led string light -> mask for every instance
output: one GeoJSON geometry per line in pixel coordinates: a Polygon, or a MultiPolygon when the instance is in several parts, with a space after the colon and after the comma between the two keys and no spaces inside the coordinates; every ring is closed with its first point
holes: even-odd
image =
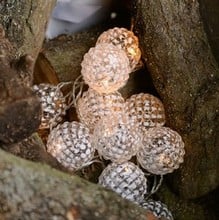
{"type": "MultiPolygon", "coordinates": [[[[85,54],[81,64],[81,75],[74,81],[72,90],[66,97],[62,96],[61,100],[67,99],[69,104],[63,104],[64,111],[71,105],[75,107],[80,122],[66,122],[59,124],[61,120],[57,121],[58,125],[51,130],[48,138],[47,147],[47,151],[60,162],[63,166],[72,171],[81,169],[91,164],[94,160],[95,150],[100,157],[110,161],[109,165],[103,169],[99,179],[99,184],[116,192],[124,198],[128,199],[152,211],[162,210],[156,215],[166,213],[167,220],[172,220],[171,216],[167,210],[160,202],[152,202],[148,200],[151,195],[157,192],[163,180],[163,175],[170,173],[179,168],[185,154],[183,141],[180,135],[175,131],[169,128],[165,127],[165,111],[162,102],[156,97],[150,94],[142,93],[133,95],[125,101],[118,90],[126,84],[130,74],[139,62],[141,54],[138,43],[138,39],[132,32],[122,28],[114,28],[103,33],[98,39],[95,47],[92,48],[85,54]],[[154,177],[154,181],[150,190],[148,184],[149,175],[154,177]],[[135,155],[137,160],[137,165],[129,160],[135,155]],[[85,83],[89,86],[88,90],[83,92],[85,83]],[[161,178],[157,181],[158,174],[161,178]],[[73,98],[69,99],[70,94],[73,98]]],[[[61,84],[57,87],[56,94],[60,90],[61,84]]]]}

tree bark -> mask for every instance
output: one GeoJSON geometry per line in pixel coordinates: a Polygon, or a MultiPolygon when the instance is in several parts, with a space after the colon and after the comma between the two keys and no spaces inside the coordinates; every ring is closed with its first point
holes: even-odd
{"type": "Polygon", "coordinates": [[[202,19],[199,12],[199,4],[197,0],[193,1],[187,0],[178,1],[162,0],[146,0],[142,1],[136,1],[136,21],[135,25],[136,31],[139,37],[145,63],[152,76],[156,88],[165,106],[167,121],[166,125],[178,131],[182,136],[185,143],[186,153],[185,160],[180,169],[171,176],[173,188],[181,195],[186,198],[196,198],[206,194],[217,187],[219,183],[219,138],[218,134],[219,122],[219,72],[218,65],[213,56],[208,41],[203,25],[202,19]]]}
{"type": "Polygon", "coordinates": [[[0,142],[7,144],[18,142],[29,136],[38,129],[40,121],[40,115],[41,111],[38,99],[34,95],[31,89],[33,74],[33,69],[36,58],[42,46],[44,35],[44,31],[48,19],[55,1],[25,1],[5,0],[0,2],[0,22],[4,26],[0,28],[1,35],[0,40],[1,45],[0,50],[0,70],[0,125],[0,142]],[[11,40],[7,41],[7,36],[11,40]],[[13,41],[13,45],[9,43],[13,41]],[[6,38],[4,35],[6,32],[6,38]]]}
{"type": "Polygon", "coordinates": [[[151,220],[156,218],[145,210],[126,200],[124,200],[116,194],[97,185],[92,184],[76,176],[69,176],[53,169],[45,165],[29,162],[11,155],[0,150],[0,158],[1,162],[0,169],[1,174],[0,179],[0,219],[10,220],[15,219],[29,220],[30,219],[39,220],[37,219],[78,220],[82,219],[85,220],[124,220],[128,219],[131,220],[151,220]]]}
{"type": "Polygon", "coordinates": [[[24,0],[2,0],[0,3],[0,21],[4,28],[7,36],[10,41],[13,42],[17,50],[16,53],[17,55],[24,54],[28,54],[32,56],[34,61],[35,61],[41,48],[45,36],[45,32],[48,19],[55,4],[56,0],[47,0],[49,1],[40,0],[36,1],[32,0],[28,1],[24,0]]]}

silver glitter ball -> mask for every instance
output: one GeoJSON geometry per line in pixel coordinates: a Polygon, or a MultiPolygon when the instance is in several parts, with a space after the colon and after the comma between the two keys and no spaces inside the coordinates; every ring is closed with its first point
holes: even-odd
{"type": "Polygon", "coordinates": [[[125,28],[120,28],[116,27],[112,29],[110,29],[102,33],[99,37],[96,44],[103,43],[110,43],[124,50],[129,60],[131,70],[135,70],[134,69],[139,62],[141,57],[141,52],[139,48],[139,42],[137,36],[135,36],[133,32],[128,30],[125,28]]]}
{"type": "Polygon", "coordinates": [[[129,63],[128,59],[124,51],[110,44],[102,43],[104,44],[99,44],[89,50],[84,56],[81,66],[82,66],[81,73],[83,77],[85,82],[93,89],[100,93],[111,93],[116,91],[125,85],[129,77],[130,70],[129,63]]]}
{"type": "Polygon", "coordinates": [[[106,94],[100,94],[96,92],[96,91],[90,88],[89,87],[88,91],[84,92],[82,97],[78,99],[76,107],[78,117],[80,121],[86,125],[90,130],[92,132],[94,128],[97,123],[102,117],[109,116],[113,113],[120,113],[124,111],[124,104],[125,102],[122,96],[119,92],[117,92],[106,94]]]}
{"type": "Polygon", "coordinates": [[[36,94],[39,97],[42,109],[42,113],[41,122],[39,129],[44,129],[56,126],[57,124],[61,122],[66,111],[66,106],[65,99],[62,92],[57,86],[49,84],[38,84],[40,85],[35,85],[33,86],[33,90],[36,94]]]}
{"type": "Polygon", "coordinates": [[[140,148],[137,154],[137,159],[141,166],[149,172],[158,175],[162,175],[173,172],[174,170],[179,168],[180,164],[183,162],[183,158],[185,153],[184,147],[184,143],[180,135],[175,131],[167,127],[156,127],[150,129],[144,133],[143,138],[143,143],[142,148],[140,148]]]}
{"type": "Polygon", "coordinates": [[[147,180],[142,170],[132,162],[126,162],[121,164],[113,163],[109,164],[102,172],[100,176],[99,177],[99,184],[117,193],[122,197],[129,200],[137,203],[141,203],[143,201],[144,197],[147,192],[147,180]]]}
{"type": "Polygon", "coordinates": [[[63,166],[72,171],[80,169],[85,166],[89,165],[94,156],[95,149],[91,146],[89,130],[86,126],[81,123],[75,121],[73,122],[65,122],[62,124],[60,124],[51,131],[48,137],[47,146],[47,151],[60,162],[63,166]]]}
{"type": "Polygon", "coordinates": [[[165,112],[164,107],[161,101],[156,97],[150,94],[144,93],[140,93],[138,94],[132,95],[131,97],[127,99],[125,105],[126,111],[135,123],[136,123],[143,129],[147,129],[153,127],[163,126],[165,123],[165,112]]]}
{"type": "Polygon", "coordinates": [[[159,201],[156,201],[151,199],[149,200],[148,200],[140,204],[140,206],[152,212],[156,217],[160,219],[161,218],[167,220],[174,220],[172,213],[170,212],[167,206],[163,203],[159,201]]]}
{"type": "Polygon", "coordinates": [[[142,143],[142,137],[139,131],[138,127],[131,124],[129,119],[126,114],[111,114],[110,116],[104,117],[99,121],[95,127],[92,138],[92,143],[94,147],[98,150],[99,155],[104,157],[104,159],[109,160],[113,162],[120,163],[130,160],[132,156],[136,155],[136,154],[142,143]]]}

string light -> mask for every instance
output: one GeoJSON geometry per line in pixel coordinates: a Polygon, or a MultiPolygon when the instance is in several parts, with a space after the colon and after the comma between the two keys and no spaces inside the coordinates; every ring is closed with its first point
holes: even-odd
{"type": "Polygon", "coordinates": [[[120,28],[116,27],[112,29],[110,29],[102,33],[99,37],[96,44],[105,43],[110,43],[124,50],[129,60],[131,70],[134,70],[136,66],[139,62],[141,57],[141,52],[139,48],[139,42],[137,36],[135,36],[133,32],[128,30],[125,28],[120,28]]]}
{"type": "Polygon", "coordinates": [[[156,127],[150,129],[144,133],[143,137],[143,141],[142,148],[140,148],[137,154],[137,159],[141,166],[149,172],[158,175],[164,175],[170,173],[179,168],[179,165],[183,162],[183,158],[185,153],[184,148],[184,143],[180,135],[175,131],[167,127],[156,127]]]}
{"type": "Polygon", "coordinates": [[[170,173],[179,168],[185,154],[184,147],[184,143],[180,135],[175,131],[167,127],[163,127],[165,123],[165,111],[162,102],[156,97],[150,94],[142,93],[133,95],[125,101],[118,90],[126,84],[130,73],[136,66],[139,62],[141,55],[138,43],[138,38],[130,31],[124,28],[112,28],[100,35],[97,41],[96,46],[90,49],[84,56],[82,63],[81,75],[74,82],[72,91],[64,98],[60,88],[50,85],[35,85],[34,89],[41,99],[43,111],[42,123],[41,127],[54,127],[50,132],[47,143],[47,151],[60,162],[63,166],[72,171],[78,170],[91,164],[96,149],[101,159],[110,160],[111,163],[104,169],[99,177],[99,184],[116,192],[123,197],[138,204],[144,208],[151,211],[159,218],[163,217],[168,220],[173,220],[172,215],[165,205],[159,201],[147,200],[152,194],[156,193],[162,183],[163,175],[170,173]],[[70,105],[74,105],[80,122],[66,122],[59,124],[62,120],[65,111],[70,105]],[[146,175],[150,176],[154,176],[154,181],[153,186],[147,187],[147,180],[146,175]],[[134,156],[136,156],[138,166],[128,161],[134,156]],[[84,82],[89,86],[88,90],[82,94],[84,82]],[[157,175],[161,175],[158,184],[156,179],[157,175]],[[68,105],[65,104],[65,99],[68,99],[68,105]],[[140,166],[147,171],[144,173],[140,166]],[[69,94],[73,98],[69,100],[69,94]]]}
{"type": "Polygon", "coordinates": [[[143,201],[144,197],[144,196],[147,192],[147,180],[144,175],[144,174],[140,168],[133,163],[131,162],[126,162],[124,163],[119,164],[115,163],[112,163],[109,165],[104,169],[99,177],[99,184],[118,193],[118,194],[127,199],[137,203],[141,203],[143,201]]]}
{"type": "Polygon", "coordinates": [[[156,97],[150,94],[145,93],[142,93],[133,95],[128,99],[127,99],[125,104],[126,110],[129,115],[134,122],[135,123],[137,123],[143,130],[143,128],[147,129],[152,127],[163,126],[165,123],[165,112],[164,107],[161,101],[156,97]]]}
{"type": "Polygon", "coordinates": [[[124,104],[125,102],[122,96],[119,92],[117,92],[106,94],[100,94],[98,93],[94,90],[90,88],[89,87],[88,91],[84,92],[81,98],[79,98],[77,103],[76,106],[77,114],[79,118],[80,121],[86,125],[90,130],[92,132],[95,126],[100,119],[100,118],[110,116],[111,114],[118,113],[122,113],[124,110],[124,104]]]}
{"type": "Polygon", "coordinates": [[[132,156],[136,154],[141,144],[142,144],[141,135],[137,127],[131,124],[129,118],[124,114],[113,114],[108,117],[103,117],[97,124],[94,131],[92,138],[92,142],[94,146],[98,151],[99,155],[103,156],[106,160],[110,160],[119,163],[124,162],[130,160],[132,156]]]}
{"type": "Polygon", "coordinates": [[[162,219],[160,218],[167,220],[174,220],[173,217],[172,213],[170,211],[166,205],[166,204],[163,203],[159,201],[157,201],[150,199],[151,200],[144,201],[144,202],[140,204],[140,206],[152,212],[157,218],[162,219]]]}
{"type": "Polygon", "coordinates": [[[90,138],[89,129],[81,123],[75,121],[73,122],[65,122],[62,124],[60,124],[51,131],[48,137],[47,146],[47,151],[60,162],[63,166],[72,171],[80,169],[90,164],[92,159],[93,159],[95,150],[92,146],[90,142],[90,138]]]}
{"type": "Polygon", "coordinates": [[[41,103],[42,111],[41,123],[39,129],[45,129],[56,126],[57,124],[63,120],[63,116],[65,115],[66,107],[65,97],[64,97],[62,92],[60,88],[54,85],[48,84],[38,84],[40,85],[35,85],[33,86],[33,90],[39,98],[41,103]]]}
{"type": "Polygon", "coordinates": [[[130,69],[129,65],[129,61],[124,51],[110,44],[105,43],[99,44],[89,50],[84,56],[81,66],[82,66],[81,73],[83,77],[85,82],[93,89],[100,93],[111,93],[116,91],[125,85],[129,77],[130,69]]]}

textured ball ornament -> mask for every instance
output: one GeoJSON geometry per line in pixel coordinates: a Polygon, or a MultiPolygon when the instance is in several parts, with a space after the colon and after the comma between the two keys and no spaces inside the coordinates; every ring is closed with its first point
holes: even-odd
{"type": "Polygon", "coordinates": [[[78,122],[74,121],[75,122],[65,122],[62,124],[60,124],[51,131],[48,137],[47,146],[47,151],[60,162],[63,166],[72,171],[80,169],[85,166],[89,165],[90,161],[93,159],[95,150],[91,145],[90,140],[89,129],[84,125],[78,122]]]}
{"type": "Polygon", "coordinates": [[[144,93],[140,93],[138,94],[132,95],[128,100],[127,98],[125,105],[126,111],[134,122],[138,124],[141,128],[146,129],[153,127],[163,126],[165,123],[165,112],[164,107],[161,101],[156,97],[150,94],[144,93]]]}
{"type": "Polygon", "coordinates": [[[136,126],[132,125],[131,124],[128,117],[124,114],[113,114],[107,117],[104,117],[99,121],[95,127],[92,138],[92,143],[94,147],[98,150],[99,155],[104,157],[104,159],[109,160],[113,162],[120,163],[130,160],[132,156],[136,155],[136,154],[142,143],[142,138],[141,134],[136,126]]]}
{"type": "Polygon", "coordinates": [[[109,165],[104,169],[99,177],[99,184],[105,187],[114,191],[124,198],[132,201],[137,203],[141,203],[143,201],[144,197],[147,192],[147,179],[146,179],[142,170],[132,162],[126,162],[120,164],[112,163],[109,165]]]}
{"type": "Polygon", "coordinates": [[[56,126],[56,125],[62,121],[64,114],[65,116],[66,106],[65,99],[61,90],[57,87],[53,85],[49,84],[38,84],[40,85],[35,85],[33,86],[33,90],[39,98],[41,103],[42,111],[41,123],[39,129],[44,129],[56,126]]]}
{"type": "Polygon", "coordinates": [[[150,199],[151,200],[148,200],[140,204],[141,206],[142,207],[152,212],[156,217],[160,219],[161,218],[167,220],[174,220],[174,219],[171,212],[169,210],[167,206],[163,203],[159,201],[155,201],[150,199]]]}
{"type": "Polygon", "coordinates": [[[112,29],[110,29],[102,33],[99,37],[96,44],[103,43],[110,43],[124,50],[129,60],[131,70],[135,70],[134,69],[139,62],[139,61],[141,57],[141,52],[139,48],[139,42],[137,36],[135,36],[133,32],[128,30],[125,28],[120,28],[116,27],[112,29]]]}
{"type": "Polygon", "coordinates": [[[77,114],[79,118],[79,120],[83,123],[92,131],[99,120],[103,117],[109,116],[113,113],[122,113],[124,110],[124,104],[125,102],[122,96],[119,92],[117,92],[106,94],[101,94],[97,93],[94,89],[89,88],[87,92],[84,92],[82,97],[78,99],[77,105],[76,106],[77,114]]]}
{"type": "Polygon", "coordinates": [[[141,166],[149,172],[158,175],[162,175],[173,172],[174,170],[179,168],[179,165],[183,162],[183,158],[185,153],[184,148],[184,143],[180,135],[175,131],[167,127],[156,127],[150,129],[144,133],[142,144],[142,148],[140,148],[137,154],[137,159],[141,166]]]}
{"type": "Polygon", "coordinates": [[[116,91],[125,85],[129,77],[130,70],[129,63],[128,59],[124,51],[118,48],[113,45],[104,43],[105,44],[99,44],[89,50],[84,56],[83,60],[81,64],[82,68],[81,73],[84,79],[85,83],[87,83],[91,88],[100,93],[111,93],[116,91]]]}

